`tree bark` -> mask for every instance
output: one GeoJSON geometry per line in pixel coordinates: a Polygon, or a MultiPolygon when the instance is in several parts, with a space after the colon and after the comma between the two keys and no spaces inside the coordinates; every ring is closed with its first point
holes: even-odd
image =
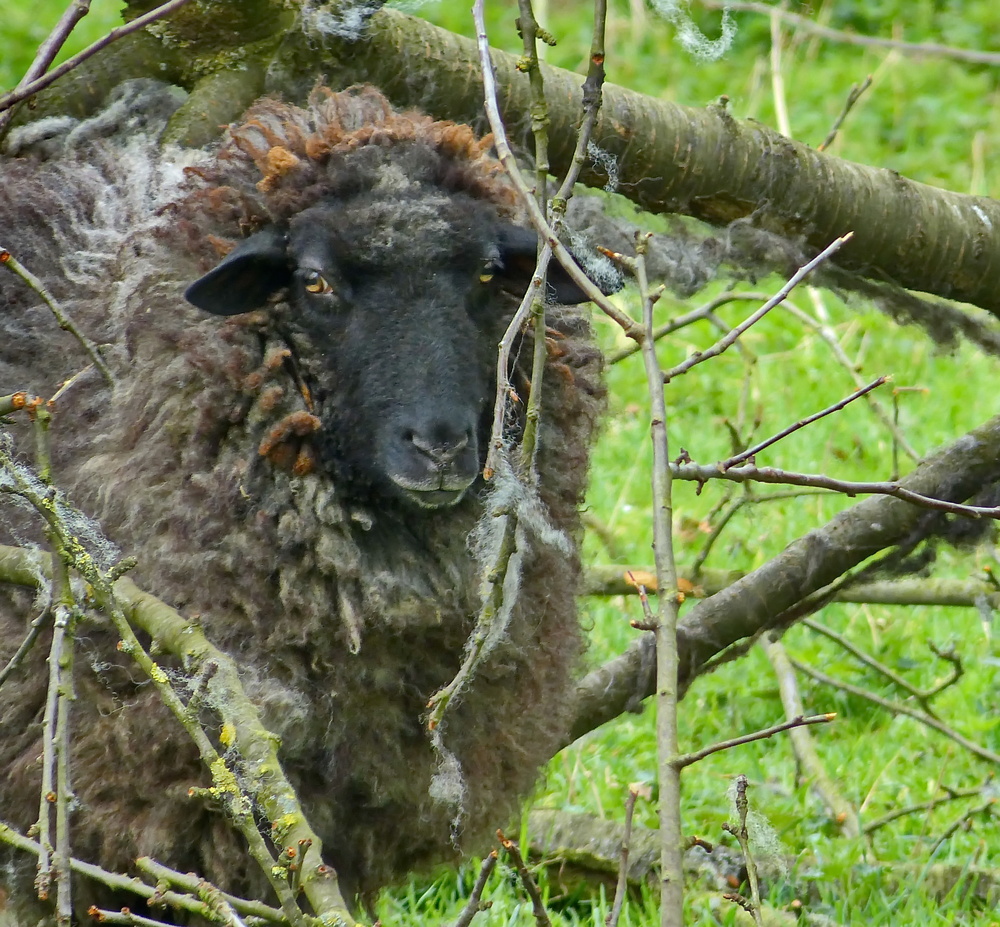
{"type": "MultiPolygon", "coordinates": [[[[753,121],[735,119],[720,105],[697,108],[677,106],[607,83],[593,139],[617,164],[617,190],[648,211],[686,214],[722,227],[740,219],[802,243],[806,251],[816,251],[849,230],[856,236],[837,256],[837,265],[872,279],[893,281],[912,289],[971,303],[1000,316],[1000,203],[989,198],[960,195],[911,181],[893,171],[851,163],[814,150],[753,121]]],[[[220,0],[212,4],[191,4],[147,35],[120,43],[91,61],[73,80],[56,86],[38,113],[77,112],[80,93],[92,104],[99,88],[139,74],[176,81],[195,94],[178,115],[169,135],[192,145],[206,144],[262,90],[301,99],[320,77],[335,87],[366,80],[379,86],[397,105],[418,107],[438,117],[471,122],[482,121],[482,86],[474,42],[397,11],[383,9],[362,25],[335,11],[318,32],[315,19],[292,22],[279,0],[220,0]],[[228,89],[220,104],[214,92],[197,92],[202,82],[224,80],[228,89]],[[207,111],[206,97],[217,101],[207,111]]],[[[572,155],[584,76],[542,65],[550,113],[550,158],[554,172],[565,171],[572,155]]],[[[500,87],[502,113],[514,136],[529,144],[530,100],[527,76],[516,69],[516,57],[496,50],[493,56],[500,87]]],[[[580,177],[585,184],[605,186],[607,174],[592,165],[580,177]]],[[[127,15],[136,15],[150,6],[149,0],[132,0],[127,15]]]]}
{"type": "MultiPolygon", "coordinates": [[[[698,602],[678,625],[681,689],[686,689],[706,668],[707,662],[730,646],[780,623],[782,615],[812,593],[817,592],[869,557],[902,541],[928,515],[927,511],[889,496],[872,497],[838,514],[825,525],[792,542],[781,554],[711,597],[698,602]]],[[[900,483],[906,487],[934,497],[961,502],[1000,477],[1000,415],[928,458],[900,483]]],[[[652,634],[644,634],[623,654],[588,674],[577,687],[578,701],[571,741],[635,706],[654,691],[652,634]]]]}

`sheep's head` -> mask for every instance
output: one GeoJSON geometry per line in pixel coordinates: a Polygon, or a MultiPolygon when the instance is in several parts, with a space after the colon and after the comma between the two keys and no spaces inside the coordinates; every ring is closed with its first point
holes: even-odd
{"type": "MultiPolygon", "coordinates": [[[[352,491],[394,495],[425,509],[458,503],[480,473],[494,390],[496,348],[516,300],[528,285],[536,253],[536,235],[501,218],[495,204],[436,186],[406,157],[383,147],[375,159],[366,153],[368,184],[330,196],[246,238],[218,266],[189,287],[185,295],[195,306],[216,314],[232,315],[262,308],[275,296],[287,294],[280,323],[288,327],[287,340],[313,397],[322,426],[315,440],[323,466],[335,472],[352,491]]],[[[553,274],[556,299],[578,303],[584,295],[557,270],[553,274]]],[[[354,169],[349,157],[342,166],[346,175],[354,169]]]]}

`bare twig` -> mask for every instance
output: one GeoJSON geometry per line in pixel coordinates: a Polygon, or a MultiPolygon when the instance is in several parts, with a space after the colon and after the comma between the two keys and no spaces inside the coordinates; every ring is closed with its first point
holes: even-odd
{"type": "Polygon", "coordinates": [[[500,115],[497,100],[497,87],[485,25],[484,0],[476,0],[473,11],[477,32],[477,45],[484,84],[484,100],[486,113],[494,139],[498,157],[526,207],[530,220],[542,239],[550,244],[554,255],[574,282],[592,302],[623,328],[631,338],[641,334],[641,327],[625,313],[618,309],[582,271],[546,220],[531,194],[530,188],[525,182],[511,150],[500,115]]]}
{"type": "MultiPolygon", "coordinates": [[[[828,346],[839,364],[843,367],[859,389],[864,386],[864,381],[857,369],[857,365],[848,357],[834,331],[826,322],[814,318],[791,302],[786,300],[783,308],[815,331],[828,346]]],[[[866,404],[879,421],[892,436],[894,448],[898,447],[914,462],[920,461],[920,456],[899,429],[898,424],[877,399],[869,393],[865,398],[866,404]]]]}
{"type": "Polygon", "coordinates": [[[484,859],[478,876],[468,900],[461,913],[454,923],[453,927],[469,927],[476,914],[488,909],[493,902],[482,902],[482,895],[488,880],[497,862],[498,852],[494,850],[484,859]]]}
{"type": "Polygon", "coordinates": [[[983,787],[962,789],[946,789],[945,795],[923,802],[894,809],[882,817],[867,822],[862,829],[862,833],[866,836],[902,817],[931,810],[943,804],[958,800],[980,796],[985,791],[983,787]]]}
{"type": "Polygon", "coordinates": [[[639,794],[634,788],[630,788],[625,806],[625,816],[624,829],[621,844],[619,868],[615,894],[612,908],[605,920],[606,927],[617,927],[627,892],[628,863],[631,837],[635,806],[639,794]]]}
{"type": "MultiPolygon", "coordinates": [[[[676,317],[670,321],[654,328],[653,338],[658,341],[669,334],[702,320],[710,319],[715,310],[733,302],[762,302],[770,298],[768,294],[751,291],[727,292],[714,297],[695,309],[676,317]]],[[[640,351],[639,343],[633,342],[618,350],[608,354],[607,359],[608,364],[615,364],[640,351]]]]}
{"type": "Polygon", "coordinates": [[[805,474],[768,467],[760,468],[747,464],[720,472],[717,465],[702,465],[692,462],[671,464],[674,478],[704,483],[716,478],[739,483],[750,481],[827,489],[850,496],[869,494],[893,496],[919,506],[974,518],[1000,519],[1000,506],[976,506],[957,503],[931,497],[907,488],[897,482],[856,482],[840,480],[819,474],[805,474]]]}
{"type": "Polygon", "coordinates": [[[680,769],[676,764],[678,749],[677,707],[679,699],[678,682],[677,625],[680,602],[673,546],[672,474],[670,469],[664,382],[653,338],[653,309],[663,290],[651,291],[646,275],[645,254],[649,238],[637,235],[635,271],[643,307],[643,333],[641,345],[650,404],[650,435],[653,451],[652,485],[653,507],[652,516],[657,585],[660,591],[655,627],[657,696],[656,705],[657,767],[660,796],[658,817],[661,843],[660,914],[662,927],[681,923],[683,915],[683,879],[680,819],[680,769]]]}
{"type": "Polygon", "coordinates": [[[497,836],[507,855],[532,903],[533,914],[538,927],[551,927],[551,923],[545,908],[537,883],[527,867],[515,841],[506,837],[501,830],[497,830],[497,836]]]}
{"type": "Polygon", "coordinates": [[[807,674],[816,681],[864,699],[893,713],[905,715],[937,731],[957,743],[970,752],[992,764],[1000,764],[1000,755],[981,746],[970,740],[936,718],[902,703],[890,701],[862,688],[833,678],[805,663],[792,659],[791,663],[799,671],[807,674]]]}
{"type": "Polygon", "coordinates": [[[800,420],[772,436],[718,464],[719,469],[724,471],[740,463],[753,457],[758,453],[798,430],[824,417],[839,411],[855,400],[865,395],[888,381],[890,377],[883,375],[855,392],[822,410],[800,420]]]}
{"type": "Polygon", "coordinates": [[[951,666],[951,673],[941,682],[925,690],[913,685],[893,670],[853,644],[843,636],[813,619],[805,619],[802,623],[814,631],[828,638],[865,665],[876,671],[919,702],[924,710],[930,717],[938,717],[929,704],[931,699],[945,689],[955,684],[965,673],[960,659],[954,653],[941,651],[932,644],[928,645],[936,656],[947,661],[951,666]]]}
{"type": "Polygon", "coordinates": [[[744,744],[772,737],[776,734],[792,729],[809,725],[831,723],[836,717],[836,713],[827,713],[820,715],[805,717],[800,715],[792,719],[752,733],[712,744],[697,751],[677,756],[675,762],[676,768],[681,769],[694,764],[711,755],[744,744]]]}
{"type": "Polygon", "coordinates": [[[854,45],[892,49],[908,55],[947,57],[962,61],[995,66],[1000,64],[1000,54],[982,51],[958,48],[935,43],[909,43],[904,41],[867,36],[826,27],[806,17],[766,3],[749,0],[702,0],[702,5],[709,9],[723,9],[752,12],[770,16],[777,15],[797,28],[825,39],[854,45]]]}
{"type": "MultiPolygon", "coordinates": [[[[91,0],[73,0],[47,38],[38,48],[34,59],[15,89],[20,89],[45,73],[76,25],[89,11],[91,0]]],[[[0,112],[0,139],[5,131],[16,110],[12,107],[0,112]]]]}
{"type": "Polygon", "coordinates": [[[4,682],[22,661],[37,640],[42,628],[51,617],[51,603],[47,603],[31,623],[27,635],[7,664],[0,672],[0,686],[4,682]]]}
{"type": "Polygon", "coordinates": [[[114,385],[114,378],[95,345],[83,333],[68,314],[62,308],[40,280],[14,257],[9,250],[0,245],[0,265],[4,266],[23,280],[45,303],[49,307],[56,319],[59,327],[73,335],[79,343],[93,364],[101,373],[109,385],[114,385]]]}
{"type": "Polygon", "coordinates": [[[934,843],[927,856],[932,857],[943,844],[962,827],[966,826],[973,818],[986,814],[995,815],[997,809],[998,795],[990,795],[983,802],[968,809],[951,823],[942,833],[934,843]]]}
{"type": "MultiPolygon", "coordinates": [[[[861,84],[853,84],[841,112],[836,119],[826,137],[817,147],[817,151],[824,151],[833,143],[839,130],[856,103],[860,98],[870,87],[872,83],[872,75],[868,74],[861,84]]],[[[774,15],[779,15],[779,11],[775,8],[774,15]]]]}
{"type": "Polygon", "coordinates": [[[749,910],[757,927],[763,927],[760,892],[756,864],[750,848],[747,821],[749,806],[747,795],[748,781],[746,775],[738,775],[735,781],[735,793],[734,800],[738,821],[738,825],[724,824],[723,828],[735,836],[740,844],[746,867],[748,880],[751,890],[751,903],[749,908],[741,901],[742,905],[749,910]]]}
{"type": "Polygon", "coordinates": [[[136,18],[127,24],[114,28],[107,34],[77,54],[50,71],[0,97],[0,112],[7,110],[49,86],[65,74],[78,67],[81,63],[118,40],[149,25],[154,22],[171,14],[186,4],[189,0],[169,0],[160,6],[136,18]]]}
{"type": "Polygon", "coordinates": [[[781,303],[794,288],[820,264],[834,254],[853,237],[853,232],[849,232],[836,239],[814,258],[798,270],[780,290],[759,309],[739,325],[733,328],[729,334],[704,351],[693,353],[681,363],[663,373],[664,383],[682,374],[701,363],[724,352],[747,330],[772,309],[781,303]]]}

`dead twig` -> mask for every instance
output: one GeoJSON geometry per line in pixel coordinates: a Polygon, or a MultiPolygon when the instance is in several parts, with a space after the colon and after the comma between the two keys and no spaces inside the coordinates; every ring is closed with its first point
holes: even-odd
{"type": "Polygon", "coordinates": [[[538,927],[551,927],[551,923],[545,908],[537,883],[525,864],[516,842],[506,837],[501,830],[497,830],[497,836],[520,880],[532,903],[533,915],[538,927]]]}
{"type": "Polygon", "coordinates": [[[186,4],[189,0],[167,0],[169,1],[123,25],[115,28],[80,52],[50,71],[0,97],[0,114],[49,86],[65,74],[73,70],[86,60],[118,40],[149,25],[154,22],[171,14],[186,4]]]}
{"type": "MultiPolygon", "coordinates": [[[[817,147],[817,151],[824,151],[832,144],[845,120],[859,99],[872,86],[872,75],[868,74],[861,85],[853,83],[844,106],[824,140],[817,147]]],[[[773,15],[780,15],[780,11],[775,8],[773,15]]]]}
{"type": "Polygon", "coordinates": [[[627,892],[628,861],[635,806],[639,794],[636,789],[630,787],[625,805],[625,815],[624,830],[621,843],[620,860],[615,894],[612,908],[605,920],[606,927],[617,927],[627,892]]]}
{"type": "Polygon", "coordinates": [[[769,738],[784,731],[803,726],[828,723],[832,722],[836,717],[836,713],[825,713],[827,714],[806,717],[798,716],[792,719],[755,732],[719,742],[687,754],[680,755],[675,759],[674,764],[679,770],[698,762],[711,755],[737,746],[756,741],[769,738]]]}
{"type": "Polygon", "coordinates": [[[686,372],[695,366],[726,351],[747,330],[775,307],[780,304],[795,287],[818,266],[834,254],[853,237],[853,232],[849,232],[836,239],[814,258],[800,268],[776,294],[743,322],[732,329],[728,334],[704,351],[695,352],[679,364],[663,373],[663,382],[668,382],[673,378],[686,372]]]}
{"type": "Polygon", "coordinates": [[[483,861],[480,871],[468,900],[461,913],[454,923],[453,927],[469,927],[476,914],[488,909],[493,903],[489,901],[483,902],[482,895],[488,880],[497,862],[498,856],[497,850],[493,850],[483,861]]]}
{"type": "Polygon", "coordinates": [[[850,403],[863,396],[890,380],[889,376],[883,375],[855,392],[822,410],[804,418],[791,425],[774,435],[737,454],[718,464],[719,469],[724,471],[744,461],[751,459],[758,453],[774,444],[798,430],[811,424],[820,419],[843,409],[850,403]]]}
{"type": "Polygon", "coordinates": [[[951,665],[951,672],[945,680],[925,690],[914,686],[890,668],[853,644],[843,636],[813,619],[805,619],[802,623],[814,631],[824,636],[852,655],[860,662],[874,670],[915,699],[930,717],[938,717],[929,704],[931,699],[945,689],[955,684],[964,674],[964,668],[960,658],[952,651],[942,651],[932,643],[928,644],[929,648],[939,659],[943,659],[951,665]]]}
{"type": "Polygon", "coordinates": [[[114,386],[114,378],[95,345],[83,333],[68,314],[64,311],[39,278],[18,261],[6,248],[0,246],[0,264],[21,278],[43,301],[53,313],[60,328],[72,334],[81,346],[93,364],[101,373],[109,385],[114,386]]]}
{"type": "Polygon", "coordinates": [[[995,53],[959,48],[936,43],[913,43],[892,39],[886,39],[839,30],[821,25],[806,17],[766,3],[749,0],[702,0],[702,5],[708,9],[752,12],[770,16],[776,15],[801,30],[827,40],[861,46],[884,48],[895,50],[907,55],[944,57],[975,64],[1000,65],[1000,53],[995,53]]]}
{"type": "Polygon", "coordinates": [[[750,905],[742,896],[729,896],[751,914],[757,927],[763,927],[759,882],[756,865],[749,843],[749,833],[747,827],[747,820],[749,805],[747,795],[748,781],[746,775],[738,775],[735,781],[735,794],[734,799],[738,824],[734,825],[729,823],[724,824],[723,828],[737,838],[740,844],[746,867],[748,881],[751,889],[750,905]]]}
{"type": "Polygon", "coordinates": [[[974,518],[1000,519],[1000,506],[978,506],[961,504],[931,497],[907,488],[895,481],[873,482],[856,482],[840,480],[820,474],[805,474],[768,467],[761,468],[748,464],[720,471],[716,464],[704,465],[688,461],[670,464],[674,478],[704,483],[714,479],[720,479],[740,483],[750,481],[801,486],[831,490],[851,497],[868,494],[893,496],[918,506],[974,518]]]}
{"type": "Polygon", "coordinates": [[[792,665],[799,671],[808,675],[816,681],[856,696],[879,706],[890,712],[907,716],[939,732],[975,755],[992,764],[1000,764],[1000,755],[979,745],[960,734],[952,728],[938,719],[902,703],[894,702],[862,688],[833,678],[807,664],[791,658],[792,665]]]}

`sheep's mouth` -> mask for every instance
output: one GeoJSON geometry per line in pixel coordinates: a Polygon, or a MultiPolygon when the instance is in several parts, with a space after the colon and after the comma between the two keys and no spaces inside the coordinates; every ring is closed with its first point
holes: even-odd
{"type": "Polygon", "coordinates": [[[437,489],[412,489],[399,486],[404,498],[421,508],[430,509],[446,508],[457,504],[465,494],[466,488],[457,490],[437,489]]]}
{"type": "Polygon", "coordinates": [[[474,480],[456,476],[448,477],[436,474],[433,478],[421,479],[408,478],[400,474],[391,474],[390,478],[395,488],[404,499],[417,507],[425,509],[436,509],[449,507],[459,503],[474,480]]]}

